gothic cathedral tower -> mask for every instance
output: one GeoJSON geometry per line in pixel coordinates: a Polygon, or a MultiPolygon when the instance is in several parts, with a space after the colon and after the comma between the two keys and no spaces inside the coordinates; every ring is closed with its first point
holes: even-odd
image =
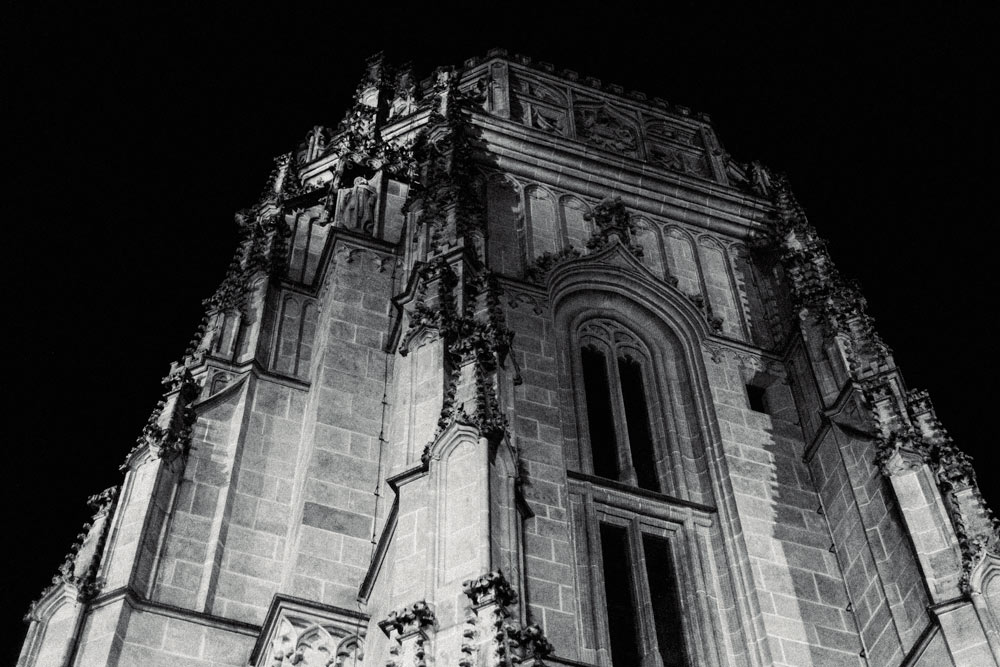
{"type": "Polygon", "coordinates": [[[1000,541],[997,522],[980,495],[971,465],[938,422],[926,392],[908,391],[857,290],[838,271],[785,181],[756,163],[740,164],[724,153],[708,116],[500,51],[422,80],[373,58],[340,127],[314,129],[297,149],[279,158],[259,202],[235,216],[243,240],[188,349],[164,380],[165,394],[124,464],[122,485],[93,497],[95,515],[54,581],[28,613],[29,630],[18,666],[486,667],[520,665],[645,667],[972,666],[1000,665],[1000,541]]]}

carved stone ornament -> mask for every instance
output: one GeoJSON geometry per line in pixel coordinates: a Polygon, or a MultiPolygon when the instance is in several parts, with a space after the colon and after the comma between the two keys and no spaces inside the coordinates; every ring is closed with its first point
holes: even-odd
{"type": "Polygon", "coordinates": [[[652,144],[649,149],[649,162],[677,172],[705,177],[711,176],[711,171],[702,155],[690,155],[680,150],[657,144],[652,144]]]}
{"type": "Polygon", "coordinates": [[[557,110],[551,109],[541,105],[531,104],[528,109],[528,126],[554,134],[565,135],[567,130],[565,113],[557,110]]]}
{"type": "Polygon", "coordinates": [[[377,625],[390,638],[395,631],[397,637],[404,636],[429,628],[433,628],[436,622],[436,618],[433,611],[426,601],[418,601],[409,606],[389,613],[387,617],[377,625]]]}
{"type": "Polygon", "coordinates": [[[278,620],[277,629],[269,647],[265,661],[259,663],[260,667],[362,667],[364,656],[364,648],[360,639],[353,635],[344,635],[337,627],[327,627],[318,623],[305,623],[303,619],[283,617],[278,620]]]}
{"type": "Polygon", "coordinates": [[[584,215],[584,219],[593,222],[596,229],[587,242],[587,248],[596,251],[609,245],[615,237],[636,256],[641,258],[643,254],[642,246],[634,242],[634,237],[636,225],[620,197],[602,199],[592,210],[584,215]]]}
{"type": "Polygon", "coordinates": [[[120,469],[127,468],[136,454],[147,450],[164,461],[171,462],[186,455],[190,446],[192,429],[197,416],[189,404],[196,399],[200,392],[200,386],[186,367],[175,364],[170,374],[163,379],[162,383],[166,390],[163,397],[154,408],[135,445],[126,458],[120,469]]]}
{"type": "Polygon", "coordinates": [[[463,593],[476,605],[494,602],[502,607],[506,607],[513,603],[517,600],[517,595],[500,570],[494,570],[477,578],[463,582],[463,593]]]}
{"type": "Polygon", "coordinates": [[[335,219],[336,224],[348,228],[373,233],[375,220],[375,207],[377,196],[377,190],[363,177],[356,177],[351,187],[339,188],[337,196],[335,219]]]}
{"type": "Polygon", "coordinates": [[[603,107],[596,108],[590,107],[577,107],[574,112],[575,116],[577,136],[582,139],[601,148],[617,153],[633,157],[638,156],[638,135],[635,129],[603,107]]]}

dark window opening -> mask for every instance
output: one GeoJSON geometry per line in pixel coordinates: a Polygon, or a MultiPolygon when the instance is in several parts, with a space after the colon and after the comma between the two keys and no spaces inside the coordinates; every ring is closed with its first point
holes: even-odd
{"type": "Polygon", "coordinates": [[[654,449],[651,435],[647,405],[643,381],[642,367],[639,362],[629,357],[619,358],[619,369],[630,450],[638,484],[641,488],[659,492],[660,488],[655,461],[654,449]]]}
{"type": "Polygon", "coordinates": [[[768,413],[765,397],[765,388],[754,385],[746,385],[746,391],[750,409],[762,413],[768,413]]]}
{"type": "Polygon", "coordinates": [[[606,356],[599,350],[593,347],[585,347],[581,351],[588,420],[594,471],[597,476],[615,480],[619,480],[619,472],[617,454],[617,446],[608,377],[606,356]]]}
{"type": "Polygon", "coordinates": [[[679,599],[668,539],[644,533],[642,538],[647,577],[649,583],[654,621],[659,652],[664,667],[685,667],[687,664],[684,650],[679,599]]]}
{"type": "Polygon", "coordinates": [[[639,641],[636,608],[629,564],[632,560],[629,553],[628,538],[625,528],[602,523],[600,529],[605,591],[612,663],[617,667],[634,667],[640,664],[639,641]]]}

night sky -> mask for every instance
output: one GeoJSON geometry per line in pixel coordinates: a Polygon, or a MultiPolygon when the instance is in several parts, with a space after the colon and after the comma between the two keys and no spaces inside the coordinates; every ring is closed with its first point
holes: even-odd
{"type": "Polygon", "coordinates": [[[690,3],[647,11],[634,4],[574,5],[565,13],[509,3],[483,3],[478,11],[425,2],[402,11],[381,3],[337,3],[322,11],[223,11],[200,8],[111,12],[81,5],[49,10],[7,5],[4,63],[8,175],[4,180],[4,321],[13,335],[6,349],[6,482],[2,486],[7,567],[0,583],[3,663],[14,661],[25,629],[19,618],[50,580],[88,515],[85,498],[121,481],[118,468],[161,394],[159,380],[183,351],[236,246],[233,212],[256,201],[276,155],[294,148],[314,124],[336,126],[363,71],[364,57],[382,49],[393,62],[412,61],[421,75],[499,46],[710,114],[725,148],[739,160],[756,159],[789,175],[793,187],[844,274],[859,279],[884,339],[892,346],[910,387],[929,388],[940,417],[958,443],[975,457],[984,492],[1000,508],[992,435],[995,296],[994,206],[988,206],[998,145],[996,114],[987,105],[998,69],[986,41],[991,23],[985,16],[955,14],[953,6],[921,11],[910,6],[783,10],[690,3]]]}

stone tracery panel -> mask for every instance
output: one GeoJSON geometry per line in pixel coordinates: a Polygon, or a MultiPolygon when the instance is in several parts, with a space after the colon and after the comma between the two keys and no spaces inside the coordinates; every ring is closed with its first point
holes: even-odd
{"type": "Polygon", "coordinates": [[[278,631],[270,646],[269,661],[260,663],[261,666],[276,667],[359,667],[363,664],[364,652],[360,641],[354,636],[344,636],[335,628],[316,624],[300,627],[303,621],[284,617],[279,620],[278,631]]]}
{"type": "Polygon", "coordinates": [[[525,78],[512,76],[513,115],[527,126],[562,136],[569,135],[569,125],[568,104],[566,94],[555,87],[525,78]]]}
{"type": "Polygon", "coordinates": [[[638,130],[634,123],[630,121],[606,104],[582,103],[574,106],[574,119],[577,137],[600,148],[633,158],[640,158],[640,139],[638,130]]]}

